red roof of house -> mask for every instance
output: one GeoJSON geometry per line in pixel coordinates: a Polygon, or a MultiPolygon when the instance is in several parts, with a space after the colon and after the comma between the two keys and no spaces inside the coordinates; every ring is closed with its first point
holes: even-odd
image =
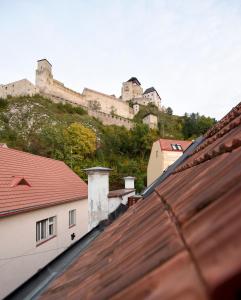
{"type": "Polygon", "coordinates": [[[165,180],[146,198],[138,202],[104,231],[67,270],[48,287],[40,299],[157,299],[180,300],[235,299],[240,295],[241,277],[241,169],[241,103],[206,134],[204,140],[191,156],[171,175],[165,180]]]}
{"type": "Polygon", "coordinates": [[[161,150],[168,151],[182,151],[182,150],[174,149],[172,148],[172,144],[174,145],[176,144],[181,146],[184,151],[189,147],[192,142],[192,141],[177,140],[165,139],[159,139],[159,143],[160,143],[161,150]]]}
{"type": "Polygon", "coordinates": [[[6,215],[13,214],[28,210],[59,204],[64,202],[87,198],[87,184],[82,180],[66,165],[63,162],[43,157],[12,149],[0,147],[0,217],[6,215]]]}

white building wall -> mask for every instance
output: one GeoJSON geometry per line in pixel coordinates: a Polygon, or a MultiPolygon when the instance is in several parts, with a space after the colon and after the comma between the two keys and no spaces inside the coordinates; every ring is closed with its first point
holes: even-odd
{"type": "Polygon", "coordinates": [[[29,212],[0,218],[0,235],[1,239],[0,256],[0,300],[32,276],[72,244],[88,232],[88,204],[86,199],[60,205],[58,205],[29,212]],[[57,236],[36,247],[36,222],[53,216],[57,217],[57,236]],[[69,229],[69,210],[76,209],[76,225],[69,229]],[[71,237],[73,232],[76,236],[72,242],[71,237]]]}
{"type": "Polygon", "coordinates": [[[126,205],[128,201],[128,198],[135,195],[135,191],[133,191],[128,194],[121,197],[117,197],[109,198],[109,207],[108,211],[109,209],[109,214],[110,214],[116,210],[119,206],[121,204],[122,204],[126,205]]]}

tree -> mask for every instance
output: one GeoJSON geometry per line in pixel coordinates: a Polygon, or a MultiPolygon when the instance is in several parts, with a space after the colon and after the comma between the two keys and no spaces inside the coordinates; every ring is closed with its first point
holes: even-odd
{"type": "Polygon", "coordinates": [[[66,162],[70,162],[71,165],[74,161],[79,161],[91,155],[95,152],[96,148],[96,134],[90,129],[83,126],[82,124],[78,123],[73,123],[63,131],[65,158],[66,162]]]}
{"type": "Polygon", "coordinates": [[[200,116],[199,113],[194,113],[188,114],[186,112],[183,118],[183,134],[185,139],[193,139],[203,134],[211,127],[215,124],[216,120],[212,118],[203,116],[204,115],[200,116]]]}

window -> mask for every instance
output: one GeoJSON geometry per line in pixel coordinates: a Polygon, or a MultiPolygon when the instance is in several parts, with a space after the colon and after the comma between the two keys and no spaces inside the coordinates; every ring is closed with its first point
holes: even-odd
{"type": "Polygon", "coordinates": [[[38,243],[47,240],[52,237],[56,235],[56,217],[50,217],[50,218],[39,221],[36,224],[36,242],[38,243]]]}
{"type": "Polygon", "coordinates": [[[176,150],[183,151],[182,146],[179,144],[171,144],[172,150],[176,150]]]}
{"type": "Polygon", "coordinates": [[[69,227],[71,227],[75,225],[76,225],[76,209],[72,210],[70,210],[69,213],[69,227]]]}

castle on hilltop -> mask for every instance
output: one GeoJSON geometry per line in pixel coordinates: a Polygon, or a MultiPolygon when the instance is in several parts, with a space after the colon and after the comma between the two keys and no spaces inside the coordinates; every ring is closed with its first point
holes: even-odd
{"type": "MultiPolygon", "coordinates": [[[[122,84],[121,96],[118,98],[113,95],[108,95],[85,87],[82,93],[77,92],[67,87],[61,82],[53,78],[53,76],[51,63],[46,59],[42,59],[37,62],[35,85],[26,79],[19,80],[5,85],[0,85],[0,98],[6,98],[9,96],[32,96],[38,94],[45,96],[56,102],[70,103],[75,105],[79,105],[88,111],[89,114],[98,118],[105,124],[111,125],[109,124],[123,125],[129,128],[132,126],[132,120],[136,113],[138,113],[140,105],[147,105],[151,103],[155,104],[161,111],[161,98],[156,90],[152,87],[147,89],[143,92],[141,85],[137,78],[133,77],[122,84]],[[129,106],[129,101],[133,103],[133,108],[129,106]]],[[[149,124],[152,128],[156,126],[155,124],[149,124]]]]}

